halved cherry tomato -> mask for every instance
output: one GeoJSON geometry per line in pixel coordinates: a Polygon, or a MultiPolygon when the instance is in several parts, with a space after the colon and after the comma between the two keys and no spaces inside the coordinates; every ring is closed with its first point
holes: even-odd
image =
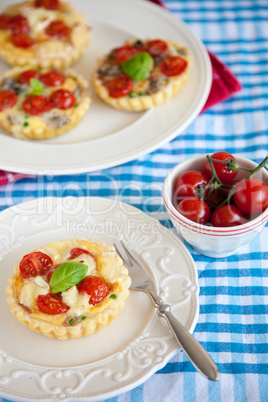
{"type": "Polygon", "coordinates": [[[161,62],[160,67],[161,72],[167,76],[172,77],[172,76],[176,76],[182,74],[185,70],[187,66],[187,61],[181,57],[179,56],[168,56],[161,62]]]}
{"type": "Polygon", "coordinates": [[[141,51],[141,50],[132,46],[131,46],[125,45],[127,46],[124,46],[114,49],[113,53],[116,63],[122,63],[122,62],[127,60],[132,57],[137,53],[141,51]]]}
{"type": "Polygon", "coordinates": [[[193,197],[188,197],[179,202],[177,206],[177,208],[178,212],[182,214],[182,215],[190,220],[200,224],[205,224],[209,221],[210,215],[210,209],[208,205],[203,201],[197,198],[193,197]]]}
{"type": "Polygon", "coordinates": [[[236,185],[234,193],[234,201],[238,208],[244,213],[250,216],[259,214],[263,212],[268,206],[268,187],[265,183],[260,180],[256,178],[249,178],[243,180],[236,185]]]}
{"type": "MultiPolygon", "coordinates": [[[[226,162],[230,159],[234,160],[233,164],[237,162],[234,156],[229,153],[222,151],[221,152],[217,152],[211,155],[211,158],[219,160],[223,162],[212,162],[213,166],[214,167],[220,181],[224,184],[228,185],[232,185],[233,181],[235,178],[238,172],[238,170],[232,169],[225,164],[227,163],[222,163],[226,162]]],[[[204,167],[204,171],[206,175],[210,178],[212,177],[212,172],[208,161],[207,158],[204,167]]]]}
{"type": "Polygon", "coordinates": [[[86,293],[90,296],[89,303],[90,304],[94,305],[98,304],[105,299],[109,292],[109,286],[106,281],[102,278],[97,276],[87,276],[81,281],[79,285],[77,285],[78,291],[81,293],[86,293]]]}
{"type": "Polygon", "coordinates": [[[20,268],[21,275],[26,279],[37,276],[38,275],[43,275],[52,267],[53,263],[52,259],[47,255],[41,252],[33,252],[24,256],[21,261],[19,266],[20,268]]]}
{"type": "Polygon", "coordinates": [[[53,315],[61,314],[67,312],[70,308],[68,305],[63,302],[59,300],[51,294],[46,294],[48,295],[39,295],[37,298],[37,305],[40,311],[46,314],[53,315]]]}
{"type": "Polygon", "coordinates": [[[200,171],[194,170],[190,170],[180,175],[175,182],[174,193],[175,191],[175,197],[179,198],[193,196],[198,198],[197,188],[200,186],[200,187],[204,187],[209,181],[208,177],[203,173],[200,171]]]}
{"type": "Polygon", "coordinates": [[[35,0],[35,7],[42,7],[49,10],[58,10],[60,7],[60,1],[58,0],[35,0]]]}
{"type": "Polygon", "coordinates": [[[113,79],[114,80],[108,82],[107,87],[110,97],[115,98],[117,98],[122,97],[127,95],[131,92],[132,88],[132,80],[127,75],[121,74],[117,76],[113,79]]]}
{"type": "Polygon", "coordinates": [[[10,108],[14,106],[17,100],[17,98],[14,92],[10,90],[5,90],[7,91],[0,91],[0,111],[2,111],[8,108],[10,108]]]}
{"type": "Polygon", "coordinates": [[[20,74],[20,76],[18,78],[18,82],[21,84],[30,84],[30,81],[32,78],[39,79],[39,72],[35,70],[27,70],[20,74]]]}
{"type": "Polygon", "coordinates": [[[61,85],[64,83],[65,79],[64,75],[59,72],[55,70],[52,70],[48,72],[40,75],[40,81],[47,86],[53,86],[53,87],[61,85]]]}
{"type": "Polygon", "coordinates": [[[74,248],[70,250],[70,257],[69,255],[68,260],[72,260],[78,257],[83,254],[85,254],[90,255],[94,260],[95,258],[96,257],[87,250],[80,248],[74,248]]]}
{"type": "Polygon", "coordinates": [[[76,99],[72,92],[71,92],[68,90],[63,89],[59,89],[52,93],[51,97],[50,97],[53,107],[58,108],[64,110],[71,108],[75,103],[76,99]]]}
{"type": "Polygon", "coordinates": [[[28,114],[33,115],[39,115],[49,111],[51,109],[52,105],[50,99],[44,96],[40,95],[32,95],[28,97],[27,97],[22,104],[22,107],[24,111],[28,114]]]}
{"type": "Polygon", "coordinates": [[[45,33],[49,36],[60,39],[61,38],[67,37],[70,33],[71,32],[71,28],[64,23],[63,21],[59,20],[53,20],[45,29],[45,33]]]}
{"type": "Polygon", "coordinates": [[[167,51],[168,49],[168,45],[163,41],[158,39],[156,40],[148,41],[145,45],[144,47],[147,52],[154,58],[164,55],[167,51]]]}
{"type": "Polygon", "coordinates": [[[30,30],[30,27],[28,21],[26,17],[22,15],[17,15],[15,16],[10,18],[8,25],[8,28],[12,30],[13,32],[17,33],[21,33],[28,34],[30,30]]]}
{"type": "Polygon", "coordinates": [[[0,29],[6,30],[9,29],[9,25],[10,17],[9,15],[2,13],[4,14],[0,14],[0,29]]]}
{"type": "Polygon", "coordinates": [[[247,221],[246,220],[244,216],[240,210],[235,206],[230,204],[226,204],[214,209],[216,210],[212,213],[211,220],[211,224],[216,227],[229,227],[243,224],[247,221]]]}
{"type": "Polygon", "coordinates": [[[19,32],[16,32],[12,34],[11,39],[14,45],[18,47],[27,48],[32,46],[35,42],[35,40],[33,39],[27,34],[19,32]]]}

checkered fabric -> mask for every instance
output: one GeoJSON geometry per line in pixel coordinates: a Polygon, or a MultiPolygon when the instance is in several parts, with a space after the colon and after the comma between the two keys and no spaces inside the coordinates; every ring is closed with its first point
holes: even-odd
{"type": "MultiPolygon", "coordinates": [[[[120,166],[87,174],[50,177],[36,177],[24,178],[0,188],[0,209],[38,197],[51,196],[98,196],[118,199],[135,206],[161,221],[162,225],[173,228],[165,210],[161,194],[163,182],[171,168],[185,159],[198,154],[223,150],[249,158],[259,163],[266,156],[268,148],[268,33],[267,25],[268,15],[268,0],[198,0],[165,0],[165,5],[174,16],[184,20],[205,44],[207,48],[226,64],[241,82],[243,89],[226,101],[211,108],[197,117],[195,121],[175,139],[152,153],[120,166]]],[[[263,402],[268,400],[268,344],[267,340],[268,288],[268,225],[251,243],[242,248],[238,254],[217,260],[196,253],[191,247],[187,246],[195,261],[198,270],[200,290],[200,313],[194,335],[211,355],[220,368],[221,376],[219,382],[210,382],[197,373],[182,351],[178,352],[172,360],[143,384],[131,391],[109,400],[109,402],[192,402],[196,401],[225,402],[263,402]]]]}

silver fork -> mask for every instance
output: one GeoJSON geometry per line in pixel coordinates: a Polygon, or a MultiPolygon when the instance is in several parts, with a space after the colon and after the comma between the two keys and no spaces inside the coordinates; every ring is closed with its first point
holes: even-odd
{"type": "Polygon", "coordinates": [[[184,352],[196,369],[207,378],[214,381],[220,379],[220,374],[217,366],[206,351],[179,321],[175,318],[171,312],[171,309],[169,305],[164,303],[162,299],[151,290],[150,278],[147,272],[143,268],[138,260],[122,241],[113,244],[118,254],[122,259],[124,263],[129,269],[129,274],[132,280],[131,289],[137,291],[141,291],[147,293],[150,297],[159,316],[165,318],[169,325],[172,331],[184,352]]]}

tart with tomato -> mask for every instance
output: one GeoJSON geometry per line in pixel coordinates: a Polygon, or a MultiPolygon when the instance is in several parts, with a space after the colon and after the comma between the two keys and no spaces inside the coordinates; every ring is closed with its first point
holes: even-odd
{"type": "Polygon", "coordinates": [[[133,111],[145,110],[163,104],[175,96],[182,88],[188,78],[190,63],[190,56],[188,50],[179,44],[159,39],[149,39],[144,41],[140,40],[128,41],[122,46],[114,49],[99,61],[96,69],[92,77],[92,82],[95,89],[100,98],[111,106],[118,109],[133,111]]]}
{"type": "Polygon", "coordinates": [[[29,67],[15,67],[6,72],[0,79],[0,124],[15,137],[21,139],[46,139],[55,137],[63,134],[69,131],[79,123],[84,116],[90,105],[90,99],[88,83],[82,76],[70,69],[64,71],[60,71],[55,69],[29,69],[29,67]]]}
{"type": "Polygon", "coordinates": [[[103,242],[94,242],[90,239],[83,240],[72,239],[52,243],[24,255],[19,263],[14,268],[14,273],[9,279],[9,286],[7,287],[8,301],[12,312],[18,319],[22,323],[31,329],[51,338],[55,338],[63,340],[88,336],[102,329],[112,321],[122,309],[128,296],[131,280],[128,274],[128,270],[124,267],[121,259],[117,254],[113,246],[108,246],[103,242]]]}
{"type": "Polygon", "coordinates": [[[0,55],[8,64],[16,66],[45,67],[66,68],[70,66],[80,59],[89,43],[90,39],[90,28],[84,15],[72,7],[68,3],[57,0],[36,0],[32,1],[26,1],[10,5],[0,16],[0,55]]]}

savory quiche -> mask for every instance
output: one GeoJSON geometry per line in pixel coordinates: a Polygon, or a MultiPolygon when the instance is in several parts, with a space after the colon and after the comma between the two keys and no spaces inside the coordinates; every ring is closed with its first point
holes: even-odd
{"type": "Polygon", "coordinates": [[[69,131],[79,123],[89,108],[91,100],[89,93],[88,83],[81,75],[70,69],[63,71],[42,68],[36,69],[30,69],[27,67],[14,67],[4,73],[0,80],[0,124],[15,137],[21,139],[43,139],[52,138],[63,134],[69,131]]]}
{"type": "Polygon", "coordinates": [[[9,64],[18,66],[45,67],[66,68],[70,66],[80,59],[84,52],[90,41],[90,28],[84,15],[75,9],[68,3],[57,0],[36,0],[32,1],[26,1],[10,5],[0,16],[0,56],[9,64]]]}
{"type": "Polygon", "coordinates": [[[51,338],[55,338],[63,340],[88,336],[102,329],[114,319],[122,309],[129,294],[130,279],[127,268],[124,267],[121,259],[117,254],[113,246],[109,246],[102,242],[94,242],[90,239],[82,240],[70,239],[51,243],[23,256],[19,264],[14,267],[14,273],[9,279],[9,286],[7,287],[8,301],[12,312],[19,321],[31,329],[51,338]]]}
{"type": "Polygon", "coordinates": [[[179,44],[168,40],[156,39],[149,39],[144,41],[140,40],[127,41],[123,46],[114,49],[100,60],[92,77],[92,82],[97,94],[99,95],[101,99],[111,106],[118,109],[133,111],[145,110],[162,104],[174,97],[181,89],[187,80],[189,73],[189,68],[191,64],[189,50],[179,44]]]}

